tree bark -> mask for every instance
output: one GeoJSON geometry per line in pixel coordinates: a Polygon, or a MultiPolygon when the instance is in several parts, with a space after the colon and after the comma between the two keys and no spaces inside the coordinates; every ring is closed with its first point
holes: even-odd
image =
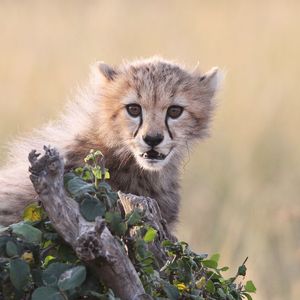
{"type": "MultiPolygon", "coordinates": [[[[68,196],[65,191],[63,182],[64,168],[63,159],[55,149],[44,147],[45,153],[40,159],[36,151],[32,151],[29,155],[30,166],[30,178],[42,204],[53,226],[63,239],[70,244],[80,259],[93,269],[96,275],[104,284],[112,289],[116,295],[122,299],[127,300],[152,299],[145,292],[144,288],[134,267],[127,255],[125,248],[121,246],[120,242],[114,237],[106,226],[105,222],[101,217],[97,217],[95,222],[88,222],[81,215],[79,211],[78,203],[68,196]]],[[[119,192],[120,203],[126,213],[131,212],[136,206],[142,209],[147,222],[158,231],[158,239],[150,247],[154,254],[159,265],[163,265],[165,261],[165,257],[160,248],[160,242],[164,239],[173,239],[169,232],[165,223],[162,219],[159,207],[156,201],[150,198],[136,196],[119,192]]],[[[134,237],[134,230],[132,234],[134,237]]]]}

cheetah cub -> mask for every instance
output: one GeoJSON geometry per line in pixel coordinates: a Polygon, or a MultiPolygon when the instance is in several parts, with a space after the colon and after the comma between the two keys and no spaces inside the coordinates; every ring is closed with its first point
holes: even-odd
{"type": "Polygon", "coordinates": [[[219,72],[216,67],[204,74],[194,71],[189,71],[177,64],[155,57],[123,64],[118,67],[112,67],[100,62],[93,66],[89,83],[66,108],[60,119],[46,125],[41,129],[28,136],[19,138],[9,146],[11,150],[7,164],[0,172],[0,224],[5,225],[18,221],[25,206],[32,202],[36,197],[33,187],[29,179],[27,155],[33,148],[42,151],[43,145],[52,145],[65,157],[67,169],[82,165],[83,159],[91,149],[99,149],[105,154],[107,167],[111,174],[110,184],[114,190],[151,197],[157,200],[163,216],[171,228],[177,219],[180,199],[178,178],[180,165],[186,152],[192,143],[206,136],[209,123],[214,107],[213,99],[219,86],[219,72]]]}

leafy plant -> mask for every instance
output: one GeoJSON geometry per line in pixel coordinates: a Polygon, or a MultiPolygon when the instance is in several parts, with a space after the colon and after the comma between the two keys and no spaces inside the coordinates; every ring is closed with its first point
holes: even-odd
{"type": "MultiPolygon", "coordinates": [[[[149,247],[157,237],[157,231],[145,222],[143,212],[137,209],[124,216],[119,210],[117,204],[118,194],[114,192],[106,181],[110,176],[104,165],[102,152],[92,150],[85,159],[85,165],[65,175],[64,180],[66,190],[78,203],[81,214],[88,221],[94,221],[97,216],[103,217],[110,231],[124,246],[144,286],[146,292],[155,299],[190,299],[201,300],[206,299],[251,300],[251,294],[257,290],[251,280],[243,284],[237,280],[246,276],[246,260],[238,269],[236,276],[226,279],[222,275],[229,267],[219,267],[220,254],[215,254],[208,258],[207,254],[195,254],[185,242],[173,242],[165,239],[160,246],[166,257],[165,264],[161,267],[149,247]],[[134,227],[135,232],[134,239],[128,234],[134,227]]],[[[22,222],[0,229],[0,295],[5,299],[31,299],[35,300],[60,299],[117,299],[111,290],[106,287],[93,276],[92,270],[77,258],[73,249],[64,242],[54,230],[42,207],[37,204],[32,204],[25,209],[22,222]]]]}

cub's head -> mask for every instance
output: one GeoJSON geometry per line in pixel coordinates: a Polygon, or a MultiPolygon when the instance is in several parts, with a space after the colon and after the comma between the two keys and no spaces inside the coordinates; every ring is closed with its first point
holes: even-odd
{"type": "Polygon", "coordinates": [[[98,80],[97,90],[99,102],[97,114],[95,120],[100,138],[105,140],[109,148],[115,149],[123,160],[133,155],[140,167],[149,170],[158,170],[172,162],[178,163],[178,160],[187,149],[190,143],[206,135],[209,122],[214,107],[213,99],[219,84],[219,73],[217,67],[205,74],[200,74],[196,72],[189,72],[178,65],[158,58],[123,64],[119,68],[114,68],[102,63],[97,64],[98,80]]]}

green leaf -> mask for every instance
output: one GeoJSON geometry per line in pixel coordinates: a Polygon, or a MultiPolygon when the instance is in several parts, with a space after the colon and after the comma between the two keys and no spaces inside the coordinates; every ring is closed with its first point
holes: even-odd
{"type": "Polygon", "coordinates": [[[106,222],[109,224],[109,229],[115,234],[119,236],[120,236],[124,235],[127,229],[127,224],[124,223],[121,216],[120,212],[107,212],[105,215],[106,222]]]}
{"type": "Polygon", "coordinates": [[[251,281],[247,281],[244,287],[246,292],[250,293],[254,293],[256,292],[256,288],[253,282],[251,281]]]}
{"type": "Polygon", "coordinates": [[[33,292],[31,300],[65,300],[65,296],[64,298],[61,293],[55,288],[51,287],[39,287],[33,292]]]}
{"type": "Polygon", "coordinates": [[[13,240],[13,238],[8,236],[1,236],[0,234],[0,256],[6,256],[6,244],[9,240],[13,240]]]}
{"type": "Polygon", "coordinates": [[[57,253],[57,259],[58,259],[65,262],[72,263],[76,263],[77,260],[78,262],[78,256],[77,258],[76,254],[72,248],[68,245],[63,243],[59,245],[57,253]]]}
{"type": "Polygon", "coordinates": [[[96,150],[94,151],[94,155],[95,157],[99,156],[103,157],[104,156],[102,152],[100,150],[96,150]]]}
{"type": "Polygon", "coordinates": [[[91,193],[95,192],[95,188],[94,188],[93,184],[87,183],[82,179],[78,177],[74,177],[74,178],[68,181],[66,185],[66,187],[69,192],[72,196],[78,196],[81,194],[87,193],[91,193]]]}
{"type": "Polygon", "coordinates": [[[215,288],[214,284],[212,280],[211,280],[207,281],[207,282],[205,287],[208,292],[212,294],[216,293],[215,292],[215,288]]]}
{"type": "Polygon", "coordinates": [[[110,179],[110,174],[108,170],[106,168],[104,176],[105,179],[110,179]]]}
{"type": "Polygon", "coordinates": [[[64,179],[64,185],[66,186],[69,181],[77,177],[76,174],[75,174],[72,172],[67,172],[69,173],[65,173],[64,176],[63,181],[64,179]]]}
{"type": "Polygon", "coordinates": [[[218,263],[214,260],[207,259],[209,260],[203,260],[202,263],[205,267],[215,269],[218,267],[218,263]]]}
{"type": "Polygon", "coordinates": [[[216,253],[217,254],[213,254],[210,258],[210,260],[214,261],[218,264],[220,258],[220,254],[216,253]]]}
{"type": "Polygon", "coordinates": [[[146,233],[143,238],[146,243],[148,243],[153,242],[157,234],[157,230],[153,229],[155,228],[149,227],[146,233]]]}
{"type": "Polygon", "coordinates": [[[138,225],[141,221],[142,218],[140,213],[139,213],[137,209],[133,210],[127,217],[128,218],[127,223],[129,226],[133,226],[138,225]]]}
{"type": "Polygon", "coordinates": [[[222,289],[220,288],[218,288],[217,291],[218,295],[222,298],[220,299],[226,299],[226,295],[222,289]]]}
{"type": "Polygon", "coordinates": [[[23,213],[23,217],[24,221],[28,221],[32,222],[41,221],[43,217],[44,213],[44,212],[43,208],[36,203],[35,203],[28,205],[25,209],[23,213]]]}
{"type": "Polygon", "coordinates": [[[195,259],[198,261],[202,262],[202,260],[206,259],[208,256],[208,254],[204,253],[200,254],[195,254],[195,259]]]}
{"type": "Polygon", "coordinates": [[[143,259],[142,258],[141,264],[144,266],[152,265],[154,261],[153,257],[147,257],[143,259]]]}
{"type": "Polygon", "coordinates": [[[250,294],[247,293],[243,293],[243,297],[244,295],[247,299],[248,300],[253,300],[250,294]]]}
{"type": "Polygon", "coordinates": [[[200,289],[206,284],[206,279],[203,275],[200,279],[195,282],[197,288],[200,289]]]}
{"type": "Polygon", "coordinates": [[[226,266],[221,268],[218,270],[224,272],[228,270],[229,268],[230,267],[226,266]]]}
{"type": "Polygon", "coordinates": [[[74,172],[77,176],[81,176],[83,172],[83,168],[81,167],[77,167],[79,168],[75,168],[74,172]]]}
{"type": "Polygon", "coordinates": [[[12,241],[8,241],[6,244],[6,253],[8,257],[18,256],[19,254],[19,249],[17,245],[12,241]]]}
{"type": "Polygon", "coordinates": [[[148,275],[152,274],[154,271],[153,267],[149,265],[147,266],[143,266],[143,268],[142,268],[144,272],[148,275]]]}
{"type": "Polygon", "coordinates": [[[168,298],[169,299],[173,300],[177,300],[181,297],[180,296],[178,289],[174,286],[168,283],[165,283],[163,287],[163,289],[166,294],[168,298]]]}
{"type": "Polygon", "coordinates": [[[43,239],[46,240],[43,247],[46,248],[48,243],[48,247],[51,243],[56,242],[59,240],[59,235],[57,233],[51,232],[46,232],[44,231],[43,235],[43,239]]]}
{"type": "Polygon", "coordinates": [[[30,269],[28,264],[24,261],[22,259],[16,258],[17,259],[12,259],[10,263],[10,279],[14,287],[18,290],[22,290],[27,284],[29,280],[30,276],[30,269]]]}
{"type": "Polygon", "coordinates": [[[105,213],[105,205],[97,199],[88,194],[85,194],[84,197],[83,201],[80,204],[79,208],[82,215],[87,221],[95,221],[95,218],[98,216],[103,216],[105,213]]]}
{"type": "Polygon", "coordinates": [[[94,162],[94,163],[96,162],[96,158],[99,156],[103,157],[103,155],[101,151],[100,150],[96,150],[96,151],[93,149],[91,149],[89,154],[84,158],[84,160],[86,163],[90,161],[94,162]]]}
{"type": "Polygon", "coordinates": [[[97,165],[96,167],[92,168],[92,172],[95,177],[95,178],[100,179],[102,179],[102,171],[100,167],[100,166],[97,165]]]}
{"type": "Polygon", "coordinates": [[[90,170],[84,170],[82,175],[82,179],[85,181],[91,181],[93,178],[92,174],[90,170]]]}
{"type": "Polygon", "coordinates": [[[94,156],[92,151],[91,149],[91,153],[87,155],[84,159],[84,160],[86,163],[90,161],[94,161],[94,156]]]}
{"type": "Polygon", "coordinates": [[[85,266],[78,266],[64,272],[60,277],[58,282],[58,286],[60,290],[65,291],[73,289],[80,286],[85,281],[86,277],[86,270],[85,266]]]}
{"type": "Polygon", "coordinates": [[[238,269],[238,275],[243,276],[247,275],[246,274],[247,269],[245,265],[241,265],[238,269]]]}
{"type": "Polygon", "coordinates": [[[93,273],[88,271],[86,277],[85,281],[82,284],[78,290],[80,290],[80,296],[86,296],[91,295],[92,297],[91,291],[98,293],[101,293],[102,287],[101,289],[101,284],[99,284],[99,280],[95,277],[93,273]]]}
{"type": "Polygon", "coordinates": [[[50,261],[55,260],[55,257],[51,255],[47,255],[49,256],[46,256],[44,260],[43,267],[47,267],[49,265],[50,261]]]}
{"type": "Polygon", "coordinates": [[[161,246],[164,247],[169,247],[173,245],[173,243],[169,240],[164,240],[161,242],[161,246]]]}
{"type": "Polygon", "coordinates": [[[56,262],[51,264],[50,264],[47,269],[43,271],[42,278],[44,284],[48,286],[56,287],[57,285],[57,283],[62,273],[63,273],[72,267],[72,266],[67,264],[56,262]]]}
{"type": "Polygon", "coordinates": [[[37,269],[32,269],[31,272],[33,280],[36,286],[41,287],[39,286],[43,286],[42,275],[42,270],[39,268],[35,268],[37,269]]]}
{"type": "Polygon", "coordinates": [[[105,193],[110,192],[111,192],[111,186],[106,182],[100,182],[98,186],[99,190],[105,192],[105,193]]]}
{"type": "Polygon", "coordinates": [[[10,225],[10,229],[11,228],[13,233],[17,235],[22,236],[25,240],[26,241],[30,243],[34,243],[38,244],[41,242],[42,238],[42,232],[38,229],[24,222],[21,222],[16,224],[10,225]]]}
{"type": "Polygon", "coordinates": [[[110,203],[109,207],[114,207],[112,206],[116,205],[117,202],[119,198],[118,194],[115,192],[107,192],[107,195],[109,199],[109,205],[110,203]]]}
{"type": "Polygon", "coordinates": [[[137,255],[138,260],[142,260],[147,258],[152,256],[152,252],[150,256],[149,254],[149,251],[147,250],[147,246],[144,240],[139,238],[138,237],[135,241],[136,257],[137,255]]]}
{"type": "MultiPolygon", "coordinates": [[[[234,298],[231,294],[227,294],[227,296],[228,300],[234,300],[237,298],[234,298]]],[[[251,300],[253,299],[248,299],[251,300]]]]}

